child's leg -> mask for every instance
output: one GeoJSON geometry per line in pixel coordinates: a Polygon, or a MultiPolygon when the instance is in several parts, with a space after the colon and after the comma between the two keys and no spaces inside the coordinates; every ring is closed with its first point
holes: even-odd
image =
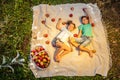
{"type": "Polygon", "coordinates": [[[64,51],[59,55],[60,57],[60,58],[69,53],[71,51],[64,51]]]}
{"type": "Polygon", "coordinates": [[[58,61],[59,61],[60,56],[59,58],[59,56],[64,49],[62,47],[63,43],[58,40],[56,42],[56,47],[58,47],[58,49],[56,51],[55,56],[55,60],[58,61]]]}
{"type": "Polygon", "coordinates": [[[76,47],[80,46],[79,45],[75,40],[75,38],[74,37],[70,37],[69,40],[72,45],[76,47]]]}
{"type": "Polygon", "coordinates": [[[55,60],[58,61],[60,60],[60,55],[64,50],[61,48],[60,48],[56,51],[55,60]]]}
{"type": "Polygon", "coordinates": [[[60,58],[65,55],[72,51],[71,47],[70,47],[65,44],[63,44],[62,49],[64,49],[64,51],[60,54],[60,58]]]}
{"type": "Polygon", "coordinates": [[[89,39],[87,39],[79,46],[80,50],[82,50],[88,52],[89,56],[92,57],[93,57],[93,50],[91,50],[85,47],[86,46],[92,41],[88,38],[89,39]]]}
{"type": "Polygon", "coordinates": [[[93,55],[92,51],[87,48],[85,48],[85,47],[81,45],[80,47],[79,45],[80,50],[82,50],[88,52],[89,56],[92,57],[93,57],[93,55]]]}
{"type": "Polygon", "coordinates": [[[81,49],[78,53],[78,55],[81,55],[82,53],[81,49]]]}
{"type": "Polygon", "coordinates": [[[55,47],[61,47],[63,43],[64,42],[62,42],[58,40],[57,40],[55,45],[57,46],[55,47]]]}
{"type": "Polygon", "coordinates": [[[55,59],[55,60],[59,62],[61,57],[66,54],[72,51],[71,47],[69,47],[65,44],[62,42],[59,41],[55,44],[60,47],[59,48],[56,52],[55,59]]]}

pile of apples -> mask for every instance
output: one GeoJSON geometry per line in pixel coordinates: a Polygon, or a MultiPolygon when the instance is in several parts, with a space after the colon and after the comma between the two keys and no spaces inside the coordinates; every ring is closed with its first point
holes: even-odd
{"type": "Polygon", "coordinates": [[[32,50],[30,54],[32,58],[32,59],[37,67],[41,69],[47,68],[49,66],[50,62],[50,58],[48,54],[43,46],[36,46],[35,49],[32,50]]]}

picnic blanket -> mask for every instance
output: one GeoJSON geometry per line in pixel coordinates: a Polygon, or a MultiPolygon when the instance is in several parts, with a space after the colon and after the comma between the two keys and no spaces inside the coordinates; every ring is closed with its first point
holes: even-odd
{"type": "Polygon", "coordinates": [[[49,66],[48,67],[44,69],[40,69],[37,67],[36,66],[32,58],[30,58],[30,61],[29,66],[36,78],[44,77],[61,76],[94,76],[97,74],[99,74],[103,76],[107,76],[108,70],[110,69],[111,63],[111,59],[109,47],[107,40],[106,30],[101,21],[101,14],[99,9],[96,4],[88,4],[78,3],[74,4],[65,4],[55,5],[41,4],[33,7],[33,21],[32,28],[31,49],[32,50],[36,47],[34,46],[43,45],[48,54],[50,58],[49,66]],[[93,38],[92,45],[89,45],[88,48],[95,49],[96,51],[96,52],[93,56],[93,58],[90,57],[86,52],[82,52],[82,54],[80,55],[78,55],[79,50],[78,52],[74,46],[73,48],[73,52],[68,53],[67,55],[63,56],[60,62],[55,62],[54,57],[55,52],[56,48],[52,45],[53,38],[54,39],[60,31],[56,29],[56,25],[59,18],[60,18],[64,21],[71,20],[75,23],[77,28],[75,29],[73,33],[78,33],[78,26],[81,24],[80,19],[81,16],[85,15],[84,11],[83,13],[83,8],[87,8],[89,10],[89,14],[90,14],[94,22],[95,26],[93,27],[93,31],[94,33],[93,38]]]}

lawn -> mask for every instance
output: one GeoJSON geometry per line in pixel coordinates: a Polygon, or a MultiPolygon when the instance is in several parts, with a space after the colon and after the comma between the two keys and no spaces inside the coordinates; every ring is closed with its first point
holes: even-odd
{"type": "Polygon", "coordinates": [[[119,24],[120,18],[120,6],[120,2],[117,1],[119,0],[100,0],[102,1],[96,0],[0,0],[0,43],[0,67],[0,80],[104,80],[120,80],[120,37],[120,22],[119,24]],[[93,77],[83,76],[85,77],[76,77],[78,76],[72,77],[68,77],[60,76],[48,78],[42,78],[36,79],[31,71],[28,66],[29,60],[30,44],[31,35],[32,19],[33,12],[32,11],[32,7],[39,4],[48,4],[52,5],[70,3],[97,3],[102,13],[103,17],[102,21],[103,23],[106,27],[105,27],[107,30],[108,40],[112,57],[112,66],[109,72],[107,77],[103,77],[99,75],[97,75],[93,77]],[[21,65],[17,63],[10,63],[17,54],[15,53],[19,53],[21,55],[18,57],[26,59],[25,60],[24,65],[21,65]],[[5,67],[4,65],[6,65],[9,64],[14,68],[14,73],[12,70],[10,66],[9,67],[5,67]],[[2,65],[4,66],[3,68],[2,65]]]}

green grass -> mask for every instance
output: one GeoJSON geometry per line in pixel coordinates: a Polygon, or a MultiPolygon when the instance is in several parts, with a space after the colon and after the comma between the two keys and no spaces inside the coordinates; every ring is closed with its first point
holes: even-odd
{"type": "MultiPolygon", "coordinates": [[[[16,65],[18,64],[12,65],[15,70],[14,74],[9,68],[0,68],[0,80],[104,80],[118,80],[119,77],[120,79],[120,73],[119,75],[120,68],[117,66],[120,66],[120,49],[117,48],[120,43],[120,32],[119,34],[120,29],[113,26],[109,27],[107,27],[108,33],[109,42],[110,42],[111,53],[113,53],[113,65],[110,71],[109,72],[107,77],[103,77],[99,75],[92,77],[84,76],[86,77],[76,77],[78,76],[73,77],[69,77],[59,76],[55,77],[43,78],[36,79],[31,71],[28,66],[29,61],[28,59],[30,48],[31,31],[32,17],[32,7],[39,4],[48,4],[52,5],[70,3],[74,3],[85,2],[83,3],[95,2],[95,0],[0,0],[0,63],[2,63],[2,55],[4,55],[7,59],[8,62],[16,56],[16,51],[20,51],[19,52],[21,55],[21,57],[25,58],[26,61],[24,66],[16,65]],[[113,43],[114,39],[116,43],[113,44],[113,43]],[[118,33],[116,30],[116,29],[118,29],[118,33]],[[116,39],[117,36],[117,41],[116,39]],[[114,32],[116,31],[116,33],[114,32]]],[[[109,17],[105,18],[106,16],[102,18],[105,20],[107,26],[113,25],[112,24],[107,24],[111,22],[109,21],[107,21],[109,17]]],[[[103,12],[103,15],[107,13],[103,12]]]]}

